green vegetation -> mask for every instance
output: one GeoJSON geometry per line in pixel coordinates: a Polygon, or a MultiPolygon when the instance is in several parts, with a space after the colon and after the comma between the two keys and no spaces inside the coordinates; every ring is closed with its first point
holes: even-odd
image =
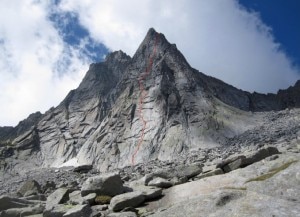
{"type": "Polygon", "coordinates": [[[65,120],[67,120],[68,122],[69,118],[69,111],[70,110],[66,109],[65,114],[65,120]]]}
{"type": "Polygon", "coordinates": [[[245,191],[248,189],[245,187],[238,187],[230,186],[227,186],[223,187],[223,189],[230,190],[240,190],[245,191]]]}
{"type": "Polygon", "coordinates": [[[294,160],[294,161],[288,162],[282,165],[281,166],[271,170],[271,171],[267,173],[257,177],[250,179],[247,181],[246,182],[246,183],[254,181],[263,181],[268,179],[272,177],[276,174],[284,170],[290,166],[292,164],[298,161],[294,160]]]}
{"type": "Polygon", "coordinates": [[[76,205],[68,204],[64,204],[64,206],[66,209],[70,209],[74,207],[76,205]]]}
{"type": "Polygon", "coordinates": [[[99,195],[101,196],[97,196],[95,199],[95,203],[99,205],[109,204],[112,198],[111,196],[105,195],[99,195]]]}

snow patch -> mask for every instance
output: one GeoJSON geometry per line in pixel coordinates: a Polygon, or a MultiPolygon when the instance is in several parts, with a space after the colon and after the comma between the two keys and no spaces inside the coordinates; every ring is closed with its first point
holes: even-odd
{"type": "Polygon", "coordinates": [[[73,158],[64,163],[59,166],[58,167],[58,168],[65,167],[71,167],[69,166],[75,167],[79,166],[78,159],[77,158],[73,158]]]}

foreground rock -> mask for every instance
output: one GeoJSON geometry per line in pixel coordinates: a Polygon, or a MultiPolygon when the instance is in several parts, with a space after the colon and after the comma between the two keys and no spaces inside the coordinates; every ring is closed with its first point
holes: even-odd
{"type": "Polygon", "coordinates": [[[162,188],[168,188],[172,186],[172,183],[169,181],[163,178],[157,177],[153,179],[154,180],[149,181],[148,186],[152,186],[162,188]]]}
{"type": "Polygon", "coordinates": [[[38,182],[37,182],[34,180],[29,180],[28,182],[27,180],[19,190],[17,193],[18,195],[26,197],[26,196],[37,195],[41,193],[41,187],[38,182]]]}
{"type": "Polygon", "coordinates": [[[120,211],[127,207],[136,207],[143,203],[145,201],[145,197],[142,192],[128,192],[130,193],[126,193],[113,197],[110,203],[110,209],[114,211],[120,211]]]}
{"type": "Polygon", "coordinates": [[[39,203],[35,201],[29,201],[24,199],[14,198],[6,196],[0,196],[0,211],[1,211],[13,208],[22,208],[30,206],[34,206],[35,205],[39,203]]]}
{"type": "Polygon", "coordinates": [[[91,207],[88,205],[77,205],[73,207],[66,212],[63,216],[64,217],[78,217],[89,216],[92,212],[91,207]]]}
{"type": "Polygon", "coordinates": [[[43,205],[39,204],[37,205],[28,207],[20,208],[13,208],[5,210],[1,212],[0,213],[0,217],[12,217],[23,216],[27,216],[39,214],[42,214],[45,208],[43,205]]]}
{"type": "Polygon", "coordinates": [[[214,176],[172,187],[164,191],[165,196],[158,201],[151,202],[144,208],[149,212],[149,216],[161,217],[186,216],[198,217],[213,216],[239,216],[243,217],[250,216],[300,216],[299,198],[300,190],[299,186],[300,180],[300,154],[281,154],[277,159],[260,161],[249,166],[222,175],[214,176]]]}
{"type": "Polygon", "coordinates": [[[20,216],[24,216],[42,213],[45,208],[42,202],[40,201],[29,201],[24,199],[8,197],[9,196],[0,196],[0,216],[8,217],[13,216],[11,217],[20,216]]]}
{"type": "Polygon", "coordinates": [[[75,191],[69,194],[69,203],[73,204],[74,205],[81,205],[85,204],[94,205],[95,203],[95,199],[97,195],[94,193],[89,194],[83,197],[81,195],[81,191],[75,191]]]}
{"type": "Polygon", "coordinates": [[[165,169],[161,169],[146,175],[143,179],[145,185],[149,185],[149,182],[151,186],[160,187],[164,188],[169,187],[176,184],[180,184],[185,182],[189,179],[201,173],[202,169],[202,164],[198,163],[194,163],[196,164],[185,166],[187,165],[180,165],[173,168],[165,169]]]}
{"type": "Polygon", "coordinates": [[[136,213],[132,212],[122,212],[120,213],[112,213],[107,216],[108,217],[137,217],[136,213]]]}
{"type": "Polygon", "coordinates": [[[58,189],[48,196],[46,203],[46,209],[51,209],[56,206],[56,205],[61,204],[68,201],[69,197],[68,192],[69,194],[69,190],[66,188],[60,188],[58,189]]]}
{"type": "Polygon", "coordinates": [[[120,175],[116,173],[110,173],[102,175],[101,175],[88,178],[84,183],[81,189],[81,196],[85,196],[91,193],[96,193],[97,195],[101,195],[114,196],[120,194],[124,192],[124,189],[122,181],[120,175]]]}
{"type": "Polygon", "coordinates": [[[136,184],[133,186],[132,185],[133,191],[138,191],[142,193],[145,197],[146,202],[147,200],[151,200],[156,199],[162,196],[162,189],[160,188],[155,187],[147,186],[136,184]]]}
{"type": "Polygon", "coordinates": [[[273,147],[266,147],[268,148],[263,148],[253,152],[246,155],[241,155],[233,156],[221,162],[217,165],[217,168],[221,168],[224,172],[229,172],[242,167],[245,167],[266,158],[275,154],[279,154],[279,152],[277,148],[273,147]]]}

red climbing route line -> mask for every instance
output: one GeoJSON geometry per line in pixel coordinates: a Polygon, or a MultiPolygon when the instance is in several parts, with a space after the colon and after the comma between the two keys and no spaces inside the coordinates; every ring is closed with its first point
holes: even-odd
{"type": "Polygon", "coordinates": [[[158,37],[159,36],[156,32],[154,45],[152,53],[146,66],[146,71],[139,76],[141,77],[138,78],[140,93],[139,101],[138,106],[138,115],[142,125],[141,135],[138,141],[137,147],[136,148],[132,156],[131,162],[133,166],[135,163],[135,157],[139,150],[141,145],[142,145],[144,139],[146,126],[147,126],[147,122],[144,117],[143,115],[142,108],[144,101],[145,97],[147,96],[147,92],[144,87],[144,85],[143,83],[145,79],[150,73],[152,69],[153,63],[153,58],[156,54],[157,49],[158,37]]]}

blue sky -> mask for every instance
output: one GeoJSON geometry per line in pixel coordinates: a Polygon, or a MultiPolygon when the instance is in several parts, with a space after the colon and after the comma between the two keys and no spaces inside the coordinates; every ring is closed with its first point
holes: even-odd
{"type": "Polygon", "coordinates": [[[175,43],[191,65],[200,71],[220,79],[243,90],[261,92],[276,92],[293,84],[300,78],[299,23],[299,1],[295,0],[284,1],[256,0],[146,0],[142,1],[138,0],[50,0],[46,1],[34,0],[1,0],[0,5],[0,125],[15,125],[30,114],[36,111],[46,112],[51,106],[57,106],[64,98],[70,90],[77,87],[88,69],[90,63],[102,61],[108,52],[116,50],[122,50],[132,56],[150,27],[154,27],[158,31],[163,33],[171,43],[175,43]]]}
{"type": "Polygon", "coordinates": [[[300,18],[300,0],[277,0],[273,1],[267,0],[239,0],[240,3],[249,10],[259,13],[262,20],[265,24],[271,27],[276,41],[281,44],[282,49],[290,56],[294,63],[300,66],[300,45],[299,41],[300,37],[300,26],[299,22],[300,18]]]}
{"type": "MultiPolygon", "coordinates": [[[[86,56],[93,62],[98,62],[103,60],[103,55],[108,54],[108,49],[101,43],[97,42],[90,37],[87,29],[80,25],[77,14],[72,12],[67,12],[56,10],[52,10],[49,14],[49,20],[54,23],[52,24],[57,30],[61,36],[63,41],[73,47],[79,47],[83,39],[87,40],[83,47],[82,51],[82,55],[86,56]]],[[[56,6],[51,6],[54,7],[56,6]]]]}

